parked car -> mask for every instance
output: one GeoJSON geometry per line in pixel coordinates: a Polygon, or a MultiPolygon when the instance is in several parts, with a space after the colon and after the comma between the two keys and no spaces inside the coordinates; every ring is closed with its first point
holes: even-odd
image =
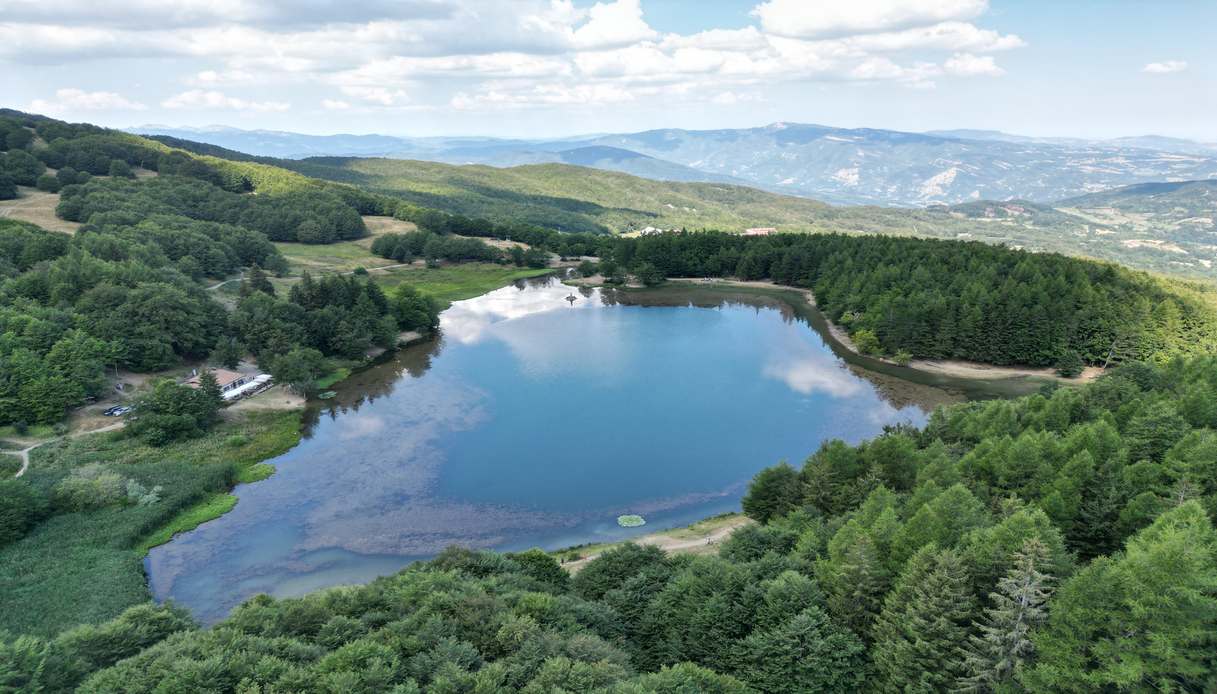
{"type": "Polygon", "coordinates": [[[127,414],[133,409],[131,406],[120,405],[108,408],[102,413],[106,416],[121,416],[127,414]]]}

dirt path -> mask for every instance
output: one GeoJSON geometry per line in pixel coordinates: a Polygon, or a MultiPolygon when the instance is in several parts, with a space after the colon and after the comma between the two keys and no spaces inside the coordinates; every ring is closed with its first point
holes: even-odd
{"type": "MultiPolygon", "coordinates": [[[[22,450],[8,453],[15,455],[22,459],[22,466],[14,476],[16,478],[23,476],[29,467],[30,459],[30,453],[35,449],[39,447],[59,440],[66,437],[57,437],[36,443],[22,450]]],[[[81,431],[68,434],[66,438],[75,438],[89,434],[100,433],[118,430],[124,426],[124,422],[120,421],[113,424],[93,430],[81,431]]]]}
{"type": "MultiPolygon", "coordinates": [[[[718,550],[717,546],[737,529],[755,522],[741,514],[731,517],[726,523],[714,524],[710,530],[703,532],[697,532],[697,523],[687,528],[678,528],[641,536],[627,541],[636,544],[657,547],[668,553],[688,553],[703,554],[718,550]]],[[[625,543],[607,545],[595,552],[576,560],[563,562],[562,566],[572,573],[579,571],[588,563],[610,549],[625,543]]]]}

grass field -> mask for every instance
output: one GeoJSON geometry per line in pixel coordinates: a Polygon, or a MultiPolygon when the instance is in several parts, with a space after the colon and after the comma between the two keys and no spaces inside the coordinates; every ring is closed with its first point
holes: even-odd
{"type": "Polygon", "coordinates": [[[151,548],[168,542],[178,533],[193,530],[203,523],[221,516],[231,510],[237,504],[237,497],[226,493],[215,493],[201,502],[182,511],[165,525],[144,539],[137,545],[136,550],[141,556],[146,554],[151,548]]]}
{"type": "Polygon", "coordinates": [[[205,436],[156,449],[117,432],[62,439],[35,450],[25,479],[48,496],[57,483],[84,465],[97,463],[148,488],[162,486],[160,501],[146,505],[114,505],[83,511],[58,513],[43,521],[26,537],[0,549],[0,630],[48,636],[80,623],[94,623],[110,619],[128,607],[151,599],[141,563],[145,549],[224,512],[228,489],[259,462],[288,450],[299,441],[300,411],[250,413],[222,423],[205,436]]]}
{"type": "Polygon", "coordinates": [[[397,268],[371,274],[379,284],[386,288],[407,284],[437,299],[445,307],[456,301],[475,297],[524,278],[539,276],[552,271],[544,269],[533,269],[482,263],[468,263],[435,268],[428,268],[420,266],[397,268]]]}
{"type": "Polygon", "coordinates": [[[80,223],[67,221],[56,217],[55,210],[59,200],[59,194],[40,191],[34,188],[21,186],[19,190],[20,197],[12,200],[0,201],[0,216],[30,222],[48,230],[72,234],[81,227],[80,223]]]}
{"type": "Polygon", "coordinates": [[[349,272],[359,267],[370,268],[395,264],[395,261],[373,255],[368,248],[370,241],[362,239],[358,241],[350,241],[331,244],[304,244],[289,242],[279,242],[273,243],[289,262],[289,276],[298,276],[306,270],[315,275],[332,272],[349,272]]]}

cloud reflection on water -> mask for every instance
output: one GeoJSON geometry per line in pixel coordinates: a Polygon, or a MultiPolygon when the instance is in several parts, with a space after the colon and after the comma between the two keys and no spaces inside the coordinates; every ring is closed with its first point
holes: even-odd
{"type": "Polygon", "coordinates": [[[854,440],[874,433],[884,424],[924,417],[917,408],[893,408],[867,381],[846,369],[804,324],[764,307],[722,304],[694,310],[672,305],[648,310],[621,304],[615,294],[576,290],[551,280],[510,287],[455,305],[442,316],[443,341],[408,349],[343,383],[310,426],[311,437],[273,462],[279,470],[266,482],[238,487],[240,502],[232,512],[151,551],[147,567],[154,596],[179,600],[206,621],[221,617],[239,600],[261,591],[285,595],[389,573],[413,558],[433,555],[451,543],[480,547],[604,539],[618,513],[641,512],[656,521],[732,504],[752,474],[781,455],[810,453],[821,438],[836,436],[854,440]],[[555,395],[567,398],[556,408],[549,404],[555,395]]]}

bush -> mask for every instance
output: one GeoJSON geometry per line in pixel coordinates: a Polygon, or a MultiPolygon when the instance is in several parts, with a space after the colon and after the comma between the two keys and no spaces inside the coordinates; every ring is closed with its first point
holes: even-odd
{"type": "Polygon", "coordinates": [[[119,474],[98,463],[93,463],[75,470],[72,474],[55,485],[53,492],[55,506],[66,511],[73,512],[91,510],[123,503],[127,498],[127,481],[119,474]]]}
{"type": "Polygon", "coordinates": [[[0,547],[20,539],[27,533],[46,511],[46,500],[36,489],[23,480],[16,479],[0,480],[0,547]]]}
{"type": "Polygon", "coordinates": [[[874,355],[880,353],[882,348],[880,342],[874,332],[868,329],[863,328],[856,331],[851,335],[853,341],[859,353],[867,355],[874,355]]]}
{"type": "Polygon", "coordinates": [[[133,178],[134,174],[127,162],[120,159],[115,159],[110,164],[108,168],[108,174],[110,177],[123,178],[133,178]]]}
{"type": "Polygon", "coordinates": [[[53,193],[57,193],[60,189],[61,185],[57,177],[49,173],[45,173],[37,178],[36,188],[41,191],[53,193]]]}

